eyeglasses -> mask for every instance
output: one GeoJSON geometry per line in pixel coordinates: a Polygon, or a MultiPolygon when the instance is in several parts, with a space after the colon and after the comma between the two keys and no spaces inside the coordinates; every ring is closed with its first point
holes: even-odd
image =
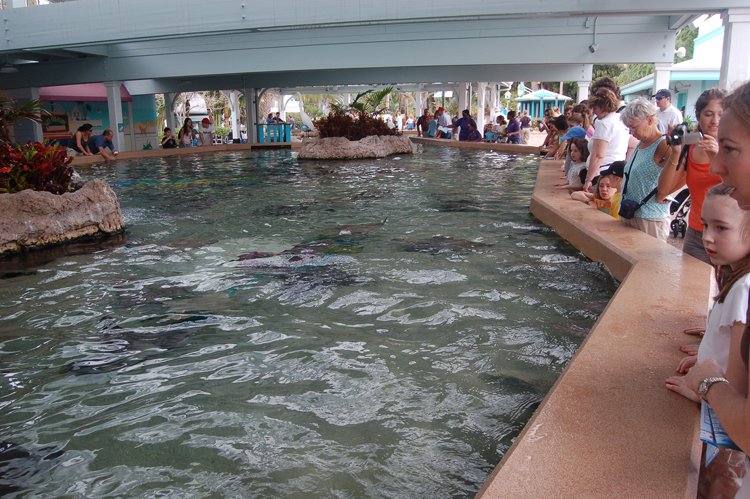
{"type": "Polygon", "coordinates": [[[659,101],[665,98],[665,97],[658,96],[654,98],[657,99],[655,100],[659,101]]]}

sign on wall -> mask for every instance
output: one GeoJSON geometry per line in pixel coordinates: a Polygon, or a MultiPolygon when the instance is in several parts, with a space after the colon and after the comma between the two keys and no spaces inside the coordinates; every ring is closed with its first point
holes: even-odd
{"type": "Polygon", "coordinates": [[[70,133],[69,114],[56,112],[43,116],[42,123],[43,134],[49,134],[70,133]]]}

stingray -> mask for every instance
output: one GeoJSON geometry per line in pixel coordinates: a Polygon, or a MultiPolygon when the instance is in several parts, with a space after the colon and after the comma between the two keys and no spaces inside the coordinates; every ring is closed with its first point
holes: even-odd
{"type": "Polygon", "coordinates": [[[290,215],[294,215],[306,211],[312,203],[301,203],[294,205],[270,205],[258,210],[254,212],[257,215],[279,216],[290,215]]]}
{"type": "Polygon", "coordinates": [[[55,446],[47,446],[32,450],[11,442],[0,441],[0,497],[20,490],[32,476],[42,471],[48,470],[58,463],[65,451],[55,446]]]}
{"type": "Polygon", "coordinates": [[[438,199],[438,201],[441,205],[441,211],[457,212],[479,211],[481,205],[475,201],[471,200],[446,200],[438,199]]]}
{"type": "Polygon", "coordinates": [[[348,259],[342,255],[360,252],[362,248],[344,240],[327,239],[314,241],[297,245],[292,248],[279,253],[255,252],[239,255],[239,267],[268,268],[289,268],[311,266],[323,266],[332,265],[348,259]]]}
{"type": "Polygon", "coordinates": [[[391,240],[408,246],[408,251],[422,252],[436,254],[448,251],[462,251],[475,250],[481,248],[491,247],[493,245],[484,243],[471,241],[463,239],[454,239],[450,237],[442,236],[435,236],[429,239],[417,240],[398,238],[391,240]]]}
{"type": "Polygon", "coordinates": [[[332,228],[324,229],[322,233],[333,233],[341,235],[356,235],[365,234],[378,229],[382,228],[387,220],[387,217],[383,222],[364,224],[354,224],[342,225],[332,228]]]}

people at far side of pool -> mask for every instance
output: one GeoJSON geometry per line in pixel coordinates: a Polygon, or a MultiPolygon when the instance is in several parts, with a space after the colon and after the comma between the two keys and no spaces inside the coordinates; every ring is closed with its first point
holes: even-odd
{"type": "Polygon", "coordinates": [[[88,141],[88,147],[92,154],[101,154],[106,160],[115,160],[115,157],[118,153],[112,141],[113,135],[113,131],[109,129],[105,129],[100,135],[92,135],[88,141]],[[111,154],[106,151],[109,147],[111,154]]]}

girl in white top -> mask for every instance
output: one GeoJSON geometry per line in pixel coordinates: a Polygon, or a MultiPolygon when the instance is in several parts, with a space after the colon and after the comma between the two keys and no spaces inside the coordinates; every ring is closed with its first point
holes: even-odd
{"type": "MultiPolygon", "coordinates": [[[[701,218],[704,226],[703,240],[714,268],[719,287],[719,294],[714,298],[715,304],[709,315],[707,327],[696,357],[688,357],[682,361],[677,370],[684,373],[698,361],[714,358],[725,373],[728,369],[730,343],[736,340],[738,345],[747,321],[748,297],[750,290],[750,211],[741,210],[736,200],[729,196],[733,190],[721,184],[711,187],[707,194],[701,218]]],[[[667,379],[667,387],[699,403],[699,398],[685,383],[684,377],[676,376],[667,379]]]]}
{"type": "Polygon", "coordinates": [[[579,191],[583,189],[583,184],[580,178],[580,173],[586,166],[586,161],[589,155],[587,143],[586,139],[572,138],[569,147],[569,152],[572,164],[567,174],[567,182],[554,184],[556,189],[568,189],[572,191],[579,191]]]}
{"type": "MultiPolygon", "coordinates": [[[[703,239],[708,254],[715,269],[719,292],[709,316],[705,334],[700,345],[697,356],[685,357],[678,367],[678,372],[686,372],[698,361],[703,362],[709,359],[714,359],[732,384],[743,384],[747,387],[747,373],[741,360],[729,361],[731,344],[733,355],[739,356],[740,345],[747,320],[748,298],[750,291],[750,211],[741,210],[736,200],[729,196],[733,189],[720,184],[709,189],[704,203],[701,220],[704,226],[703,239]]],[[[701,468],[701,480],[698,487],[713,498],[715,492],[721,491],[721,497],[729,497],[737,493],[736,498],[747,498],[750,492],[750,486],[742,487],[742,465],[745,465],[745,481],[750,480],[748,473],[748,461],[741,452],[720,448],[718,456],[711,464],[701,468]]],[[[669,377],[666,383],[668,388],[696,402],[700,402],[698,395],[691,389],[683,376],[669,377]]]]}

